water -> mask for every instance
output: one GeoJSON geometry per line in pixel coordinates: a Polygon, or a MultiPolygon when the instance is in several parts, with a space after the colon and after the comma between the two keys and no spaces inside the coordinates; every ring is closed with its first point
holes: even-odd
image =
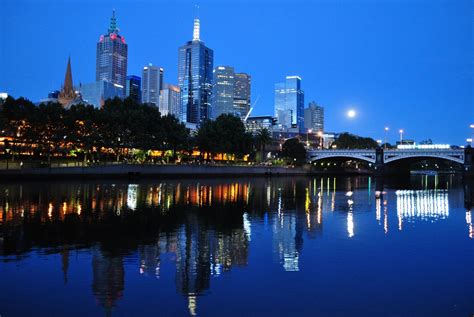
{"type": "Polygon", "coordinates": [[[389,185],[368,177],[340,178],[285,178],[174,180],[146,180],[134,183],[112,181],[28,183],[0,184],[0,316],[104,316],[156,315],[161,316],[242,316],[247,315],[368,316],[471,316],[474,312],[474,221],[470,211],[472,190],[453,177],[443,178],[425,176],[411,179],[410,183],[389,185]]]}

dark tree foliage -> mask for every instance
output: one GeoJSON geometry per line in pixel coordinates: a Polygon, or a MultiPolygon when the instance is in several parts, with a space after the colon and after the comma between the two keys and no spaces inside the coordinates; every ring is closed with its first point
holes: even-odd
{"type": "Polygon", "coordinates": [[[176,118],[169,116],[162,117],[157,107],[150,105],[142,105],[129,98],[122,100],[118,98],[107,100],[103,108],[97,109],[90,105],[73,105],[67,110],[58,103],[48,103],[37,106],[23,98],[16,99],[9,97],[0,106],[0,127],[3,135],[10,137],[15,141],[9,144],[13,152],[16,144],[20,144],[25,149],[36,155],[43,155],[49,157],[53,154],[62,154],[66,151],[75,150],[83,153],[85,161],[96,150],[102,147],[113,149],[118,159],[124,154],[125,149],[154,150],[169,150],[176,151],[188,147],[189,131],[176,118]]]}
{"type": "Polygon", "coordinates": [[[229,114],[220,115],[215,121],[209,120],[203,123],[198,131],[196,138],[196,142],[198,147],[202,152],[211,154],[222,153],[234,154],[238,158],[242,158],[245,154],[249,154],[253,149],[253,139],[250,133],[246,132],[245,127],[240,118],[229,114]]]}
{"type": "Polygon", "coordinates": [[[265,149],[266,145],[270,143],[272,139],[271,133],[270,133],[268,129],[264,128],[260,130],[259,130],[255,136],[254,137],[255,147],[261,151],[261,160],[264,161],[265,159],[265,149]]]}
{"type": "Polygon", "coordinates": [[[378,147],[377,142],[371,138],[357,136],[346,132],[340,134],[338,138],[334,141],[332,145],[337,147],[339,149],[374,149],[378,147]]]}
{"type": "Polygon", "coordinates": [[[299,140],[298,138],[292,138],[285,141],[282,147],[282,154],[281,152],[282,157],[287,159],[288,160],[293,164],[297,165],[301,165],[305,163],[306,161],[306,150],[304,146],[299,140]]]}

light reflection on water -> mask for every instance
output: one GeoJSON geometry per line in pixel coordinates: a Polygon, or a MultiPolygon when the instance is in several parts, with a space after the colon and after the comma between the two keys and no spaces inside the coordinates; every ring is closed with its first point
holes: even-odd
{"type": "MultiPolygon", "coordinates": [[[[256,269],[261,274],[269,268],[255,261],[255,257],[261,256],[258,261],[265,261],[267,250],[271,249],[272,261],[280,269],[273,272],[276,280],[286,272],[309,274],[308,264],[316,256],[309,252],[315,248],[328,248],[324,254],[346,250],[348,241],[359,250],[361,258],[370,257],[370,252],[362,246],[377,239],[392,239],[391,233],[407,231],[406,236],[418,239],[417,230],[424,235],[435,229],[421,224],[453,223],[452,240],[460,239],[456,232],[462,232],[464,237],[474,238],[471,210],[472,203],[465,198],[473,196],[470,186],[464,196],[464,208],[459,208],[462,190],[455,186],[452,179],[441,182],[437,177],[432,180],[425,177],[414,180],[411,186],[398,189],[385,186],[370,178],[341,178],[327,177],[321,178],[206,180],[166,180],[154,182],[126,183],[50,183],[45,186],[38,183],[10,184],[0,185],[0,220],[2,227],[0,243],[0,259],[5,267],[11,261],[18,261],[20,267],[30,261],[34,261],[36,250],[47,250],[42,256],[51,257],[55,254],[60,256],[62,277],[65,286],[68,282],[70,262],[76,249],[86,251],[80,265],[91,265],[91,292],[99,306],[107,312],[117,311],[127,314],[124,300],[127,293],[126,278],[152,278],[163,287],[172,288],[187,300],[184,306],[175,296],[172,304],[181,307],[181,313],[208,315],[212,313],[199,305],[206,297],[211,296],[213,279],[221,280],[223,275],[232,276],[232,271],[256,269]],[[462,224],[456,221],[462,213],[462,224]]],[[[129,290],[133,292],[146,292],[145,288],[129,290]]],[[[0,306],[8,305],[0,295],[0,306]]],[[[91,307],[88,313],[97,314],[97,310],[91,307]]],[[[285,285],[291,286],[291,280],[285,279],[285,285]]],[[[9,306],[11,312],[16,312],[14,306],[9,306]]],[[[275,290],[266,289],[270,294],[275,290]]]]}

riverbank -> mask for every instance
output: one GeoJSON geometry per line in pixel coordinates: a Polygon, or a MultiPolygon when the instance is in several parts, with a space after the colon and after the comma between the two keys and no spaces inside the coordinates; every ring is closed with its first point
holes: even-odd
{"type": "Polygon", "coordinates": [[[29,179],[80,178],[118,177],[123,178],[156,177],[212,177],[239,176],[243,177],[254,176],[299,176],[312,174],[310,167],[283,167],[259,166],[191,165],[151,165],[129,164],[119,164],[115,165],[92,166],[82,167],[61,167],[39,168],[28,168],[5,170],[0,170],[0,179],[4,180],[15,179],[29,179]]]}

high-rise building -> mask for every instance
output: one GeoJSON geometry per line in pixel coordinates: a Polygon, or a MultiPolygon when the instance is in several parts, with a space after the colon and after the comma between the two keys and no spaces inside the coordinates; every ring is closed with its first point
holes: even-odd
{"type": "Polygon", "coordinates": [[[160,92],[163,88],[163,82],[164,72],[163,68],[155,66],[151,64],[144,67],[142,73],[142,102],[152,104],[159,106],[159,100],[160,92]]]}
{"type": "Polygon", "coordinates": [[[238,115],[243,119],[248,113],[250,109],[251,103],[251,76],[245,73],[236,73],[234,76],[234,112],[238,115]]]}
{"type": "Polygon", "coordinates": [[[243,73],[235,73],[233,67],[227,66],[219,66],[214,69],[214,76],[212,99],[212,118],[214,119],[223,114],[232,114],[243,119],[247,114],[250,108],[250,75],[243,73]]]}
{"type": "Polygon", "coordinates": [[[285,82],[275,84],[275,115],[278,121],[279,128],[284,131],[295,130],[302,132],[304,131],[304,93],[301,87],[301,78],[297,76],[287,76],[285,82]]]}
{"type": "Polygon", "coordinates": [[[218,117],[223,114],[235,114],[234,111],[234,68],[229,66],[219,66],[214,69],[213,74],[212,106],[212,113],[211,118],[214,119],[218,117]]]}
{"type": "Polygon", "coordinates": [[[168,114],[173,115],[178,118],[180,113],[180,91],[179,87],[170,84],[166,84],[164,89],[160,93],[159,111],[163,116],[168,114]]]}
{"type": "Polygon", "coordinates": [[[72,74],[70,58],[69,56],[64,83],[58,96],[58,100],[60,104],[64,107],[69,107],[73,101],[77,98],[77,96],[73,87],[72,74]]]}
{"type": "Polygon", "coordinates": [[[115,11],[113,11],[109,28],[106,34],[100,36],[100,40],[97,44],[96,69],[96,81],[104,80],[120,86],[124,88],[126,83],[128,47],[123,36],[119,34],[119,29],[116,22],[115,11]]]}
{"type": "Polygon", "coordinates": [[[312,133],[324,132],[324,108],[318,105],[316,102],[313,101],[309,103],[308,108],[304,108],[304,125],[305,129],[312,129],[312,133]]]}
{"type": "Polygon", "coordinates": [[[83,84],[80,85],[79,89],[82,99],[85,103],[90,104],[97,108],[102,107],[106,99],[112,99],[116,97],[123,98],[123,90],[120,85],[116,84],[112,84],[111,82],[100,80],[95,82],[83,84]]]}
{"type": "Polygon", "coordinates": [[[130,75],[132,76],[127,76],[126,80],[125,95],[126,97],[130,97],[138,103],[142,102],[141,101],[141,78],[138,76],[130,75]]]}
{"type": "Polygon", "coordinates": [[[194,18],[193,39],[179,48],[178,65],[178,85],[181,91],[181,100],[180,121],[187,122],[198,125],[205,120],[210,118],[211,114],[211,100],[213,77],[213,50],[207,47],[200,39],[200,21],[198,17],[194,18]]]}

